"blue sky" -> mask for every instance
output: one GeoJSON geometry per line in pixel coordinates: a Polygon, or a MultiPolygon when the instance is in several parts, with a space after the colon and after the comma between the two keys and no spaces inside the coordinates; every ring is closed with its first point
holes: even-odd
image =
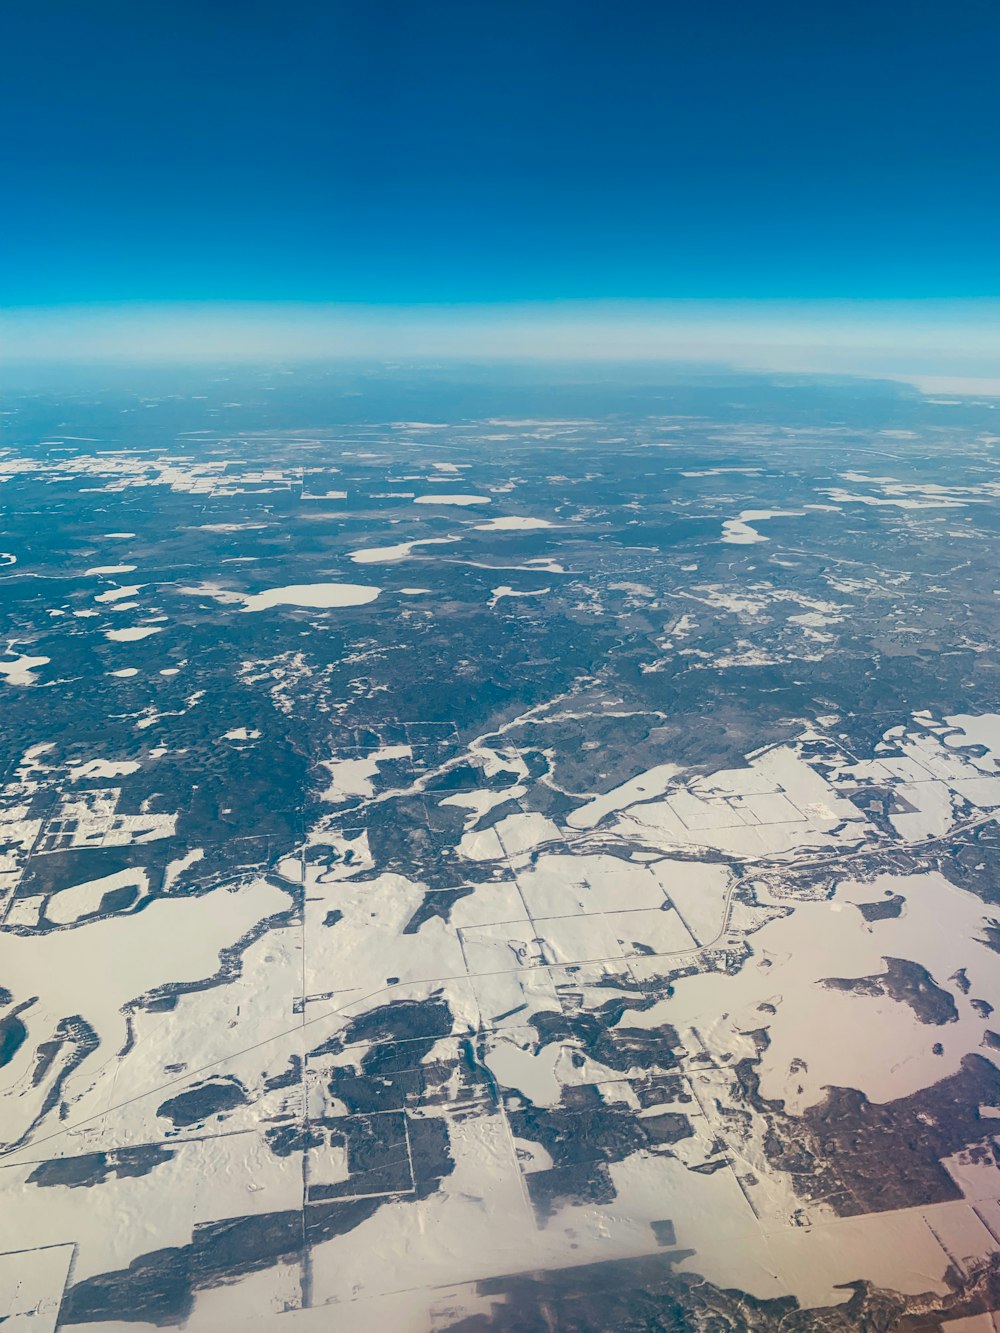
{"type": "Polygon", "coordinates": [[[5,6],[0,306],[186,302],[490,303],[673,298],[748,300],[975,298],[1000,296],[1000,83],[996,72],[1000,11],[994,0],[795,0],[614,0],[385,3],[380,0],[90,1],[33,0],[5,6]]]}

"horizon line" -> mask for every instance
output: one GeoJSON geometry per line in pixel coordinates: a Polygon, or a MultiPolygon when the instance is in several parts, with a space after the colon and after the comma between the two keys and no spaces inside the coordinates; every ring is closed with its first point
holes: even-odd
{"type": "Polygon", "coordinates": [[[983,386],[968,392],[987,392],[986,385],[1000,383],[1000,300],[989,298],[830,299],[698,299],[685,297],[613,300],[578,298],[538,301],[391,304],[348,302],[242,301],[119,301],[0,307],[0,364],[200,364],[242,362],[423,359],[505,362],[649,362],[723,365],[744,372],[843,375],[894,380],[920,385],[931,380],[983,386]]]}

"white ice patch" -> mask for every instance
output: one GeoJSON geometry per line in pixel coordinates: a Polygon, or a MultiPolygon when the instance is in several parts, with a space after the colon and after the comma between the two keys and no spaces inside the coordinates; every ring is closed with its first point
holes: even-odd
{"type": "Polygon", "coordinates": [[[4,678],[7,684],[18,686],[30,686],[37,683],[37,677],[34,673],[40,667],[48,664],[51,659],[44,656],[33,657],[28,655],[19,655],[12,661],[6,661],[0,660],[0,677],[4,678]]]}
{"type": "Polygon", "coordinates": [[[506,598],[526,598],[546,595],[552,590],[548,587],[530,590],[517,590],[507,585],[500,585],[492,590],[491,598],[487,604],[489,609],[494,609],[500,600],[506,598]]]}
{"type": "Polygon", "coordinates": [[[135,627],[105,631],[105,637],[114,642],[133,642],[142,640],[161,631],[162,627],[135,627]]]}
{"type": "Polygon", "coordinates": [[[379,596],[381,588],[371,586],[329,582],[281,587],[243,597],[246,612],[256,612],[283,606],[326,609],[362,605],[372,602],[379,596]]]}
{"type": "Polygon", "coordinates": [[[125,776],[138,771],[141,766],[138,761],[112,761],[101,759],[75,762],[67,765],[67,771],[71,781],[77,781],[81,779],[102,778],[113,778],[121,776],[125,776]]]}
{"type": "MultiPolygon", "coordinates": [[[[893,507],[907,510],[964,507],[969,501],[956,497],[941,496],[916,498],[906,495],[887,495],[877,496],[851,493],[840,488],[831,488],[823,491],[828,498],[841,504],[848,503],[858,503],[873,507],[893,507]]],[[[897,487],[890,489],[901,490],[905,488],[897,487]]]]}
{"type": "Polygon", "coordinates": [[[332,582],[319,582],[310,584],[292,585],[270,589],[254,594],[245,594],[210,583],[178,589],[183,594],[197,596],[207,596],[224,605],[242,605],[245,612],[257,612],[284,606],[325,609],[368,604],[377,598],[382,591],[379,587],[332,582]]]}
{"type": "Polygon", "coordinates": [[[547,520],[532,517],[510,516],[492,518],[480,524],[473,525],[473,531],[521,531],[554,528],[554,524],[547,520]]]}
{"type": "Polygon", "coordinates": [[[724,521],[721,540],[730,544],[750,544],[769,540],[755,529],[751,524],[778,517],[794,517],[803,516],[803,511],[755,510],[743,510],[737,518],[724,521]]]}
{"type": "Polygon", "coordinates": [[[681,475],[688,478],[694,478],[711,477],[728,474],[758,475],[762,470],[758,467],[715,467],[701,470],[682,470],[681,475]]]}
{"type": "Polygon", "coordinates": [[[350,559],[356,564],[396,563],[411,558],[414,549],[418,547],[454,543],[460,539],[456,537],[442,537],[413,540],[390,546],[365,548],[350,553],[350,559]]]}
{"type": "Polygon", "coordinates": [[[101,603],[109,603],[133,597],[146,585],[124,585],[107,589],[105,592],[95,595],[94,600],[101,603]]]}
{"type": "Polygon", "coordinates": [[[198,529],[219,534],[228,534],[240,531],[258,531],[266,528],[266,524],[243,522],[245,523],[222,523],[198,525],[198,529]]]}
{"type": "Polygon", "coordinates": [[[415,504],[434,505],[468,506],[493,503],[491,497],[471,494],[450,494],[446,495],[429,495],[415,496],[413,501],[415,504]]]}

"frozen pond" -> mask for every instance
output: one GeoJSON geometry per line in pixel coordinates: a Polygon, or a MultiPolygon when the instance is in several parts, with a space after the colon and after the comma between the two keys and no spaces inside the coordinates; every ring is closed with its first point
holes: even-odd
{"type": "Polygon", "coordinates": [[[270,589],[257,594],[240,595],[247,612],[256,612],[283,606],[326,609],[369,604],[380,595],[381,589],[373,586],[331,582],[289,586],[270,589]]]}
{"type": "Polygon", "coordinates": [[[396,563],[410,558],[415,548],[419,547],[448,544],[458,541],[459,537],[443,537],[419,539],[404,542],[389,546],[364,548],[351,553],[350,558],[355,564],[396,563]]]}

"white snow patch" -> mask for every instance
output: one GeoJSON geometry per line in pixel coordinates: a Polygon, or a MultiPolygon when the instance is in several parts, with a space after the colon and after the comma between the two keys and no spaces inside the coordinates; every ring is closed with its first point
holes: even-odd
{"type": "Polygon", "coordinates": [[[495,832],[508,855],[531,851],[542,844],[553,841],[561,842],[562,836],[558,828],[550,819],[538,812],[523,812],[507,816],[495,826],[495,832]]]}
{"type": "MultiPolygon", "coordinates": [[[[288,908],[288,895],[263,878],[227,889],[219,888],[204,896],[155,899],[141,912],[95,919],[82,928],[26,937],[0,934],[0,972],[16,994],[39,996],[28,1021],[29,1037],[5,1072],[5,1085],[0,1101],[0,1137],[9,1142],[18,1139],[43,1108],[52,1078],[42,1079],[36,1089],[31,1078],[37,1046],[66,1014],[79,1014],[97,1034],[99,1046],[85,1058],[63,1086],[61,1104],[70,1107],[69,1125],[72,1129],[74,1102],[85,1097],[100,1068],[115,1069],[108,1052],[119,1051],[127,1038],[126,1004],[135,998],[168,983],[180,983],[210,977],[218,970],[220,951],[234,944],[261,920],[288,908]]],[[[102,1113],[106,1107],[110,1088],[104,1086],[102,1113]]],[[[240,1041],[227,1034],[232,1045],[240,1041]]]]}
{"type": "Polygon", "coordinates": [[[167,893],[183,872],[204,858],[204,848],[193,848],[183,856],[169,862],[165,870],[162,889],[163,893],[167,893]]]}
{"type": "Polygon", "coordinates": [[[148,872],[141,867],[127,869],[61,890],[50,897],[46,907],[46,917],[55,924],[71,924],[97,911],[106,893],[121,888],[133,886],[137,889],[137,897],[148,892],[148,872]]]}
{"type": "Polygon", "coordinates": [[[576,829],[593,828],[609,813],[621,810],[637,802],[662,796],[683,770],[680,766],[672,763],[664,763],[644,772],[604,794],[593,797],[587,804],[572,812],[566,818],[567,826],[576,829]]]}
{"type": "Polygon", "coordinates": [[[321,795],[321,799],[336,803],[355,797],[370,797],[374,795],[373,779],[377,777],[379,764],[393,760],[412,758],[412,748],[407,745],[384,746],[368,755],[323,762],[323,766],[330,771],[331,784],[321,795]]]}
{"type": "Polygon", "coordinates": [[[141,766],[138,761],[112,761],[101,759],[71,763],[67,767],[68,775],[71,781],[93,778],[112,778],[127,775],[138,771],[141,766]]]}
{"type": "Polygon", "coordinates": [[[536,1053],[517,1042],[513,1034],[505,1033],[494,1038],[484,1062],[503,1087],[516,1090],[527,1097],[537,1106],[557,1106],[560,1100],[561,1087],[554,1071],[561,1052],[559,1045],[554,1043],[544,1047],[536,1053]]]}

